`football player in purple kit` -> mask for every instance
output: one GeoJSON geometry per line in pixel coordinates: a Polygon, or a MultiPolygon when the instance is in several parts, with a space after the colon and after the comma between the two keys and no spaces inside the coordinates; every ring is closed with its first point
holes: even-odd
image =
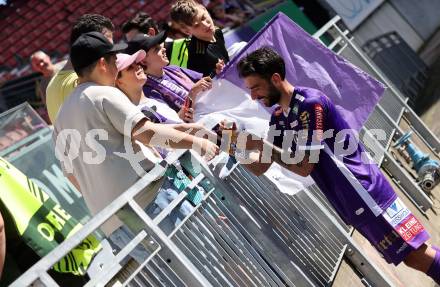
{"type": "Polygon", "coordinates": [[[235,154],[241,163],[253,162],[244,166],[257,175],[262,175],[274,161],[293,172],[302,176],[310,175],[345,222],[355,227],[383,256],[388,263],[399,264],[402,260],[405,264],[430,276],[435,282],[440,283],[440,250],[425,243],[430,238],[424,227],[397,196],[393,189],[376,164],[366,161],[365,148],[358,141],[355,133],[337,110],[330,99],[319,90],[305,87],[294,86],[285,79],[285,62],[274,50],[267,48],[260,48],[241,59],[237,66],[240,77],[244,79],[245,84],[250,91],[253,100],[257,100],[267,107],[272,107],[278,104],[271,117],[269,134],[266,140],[256,139],[253,135],[242,132],[238,134],[237,148],[244,149],[252,152],[245,158],[235,154]],[[239,141],[244,134],[245,141],[239,141]],[[290,156],[294,154],[293,161],[290,156]]]}

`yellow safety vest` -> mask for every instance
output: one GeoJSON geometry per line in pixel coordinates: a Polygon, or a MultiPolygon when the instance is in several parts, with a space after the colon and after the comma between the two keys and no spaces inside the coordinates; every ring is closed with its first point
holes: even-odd
{"type": "Polygon", "coordinates": [[[170,65],[174,65],[179,66],[185,68],[187,68],[188,62],[188,45],[190,40],[188,39],[177,39],[179,40],[174,40],[173,43],[171,53],[170,65]]]}
{"type": "MultiPolygon", "coordinates": [[[[53,200],[40,188],[25,175],[4,159],[0,157],[0,199],[8,211],[12,218],[18,234],[23,241],[41,257],[43,257],[65,240],[71,236],[83,226],[53,200]]],[[[57,263],[53,266],[54,270],[63,273],[71,273],[75,275],[84,275],[93,258],[102,248],[100,242],[92,235],[91,234],[57,263]]]]}

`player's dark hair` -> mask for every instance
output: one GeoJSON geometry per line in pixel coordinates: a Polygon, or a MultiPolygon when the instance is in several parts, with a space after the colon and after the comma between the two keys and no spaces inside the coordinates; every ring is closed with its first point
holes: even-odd
{"type": "Polygon", "coordinates": [[[274,73],[278,73],[281,77],[283,81],[286,73],[285,70],[285,63],[281,56],[276,52],[272,49],[267,47],[263,47],[254,51],[241,59],[238,64],[237,67],[239,75],[242,78],[252,75],[257,75],[269,81],[274,73]]]}

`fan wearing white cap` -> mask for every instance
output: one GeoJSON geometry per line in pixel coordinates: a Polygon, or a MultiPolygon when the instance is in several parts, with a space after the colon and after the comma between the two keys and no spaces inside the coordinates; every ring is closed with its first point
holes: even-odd
{"type": "Polygon", "coordinates": [[[116,63],[118,71],[118,75],[116,81],[116,85],[121,91],[125,93],[133,104],[140,106],[140,108],[154,108],[154,111],[157,111],[156,119],[151,119],[155,122],[172,123],[193,122],[193,109],[185,106],[177,112],[168,106],[168,104],[162,101],[145,97],[143,90],[143,86],[147,80],[147,77],[140,63],[146,56],[146,52],[143,50],[139,50],[132,55],[121,53],[117,54],[117,58],[116,63]]]}
{"type": "Polygon", "coordinates": [[[116,86],[122,91],[126,94],[133,104],[138,105],[143,97],[145,97],[142,91],[142,88],[147,79],[147,77],[139,63],[141,61],[145,58],[146,54],[144,50],[140,50],[132,55],[121,53],[117,54],[116,64],[118,72],[116,82],[116,86]]]}

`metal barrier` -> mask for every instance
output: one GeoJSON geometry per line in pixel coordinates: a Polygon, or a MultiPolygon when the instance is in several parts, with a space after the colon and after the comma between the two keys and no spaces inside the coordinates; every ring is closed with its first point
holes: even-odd
{"type": "MultiPolygon", "coordinates": [[[[133,240],[102,268],[104,272],[94,278],[85,286],[105,286],[121,269],[125,258],[140,243],[150,254],[141,265],[132,267],[132,271],[121,284],[132,286],[319,286],[328,286],[334,278],[343,255],[347,253],[368,282],[374,286],[393,286],[388,279],[368,260],[350,237],[347,226],[341,226],[313,194],[320,192],[314,186],[293,196],[284,195],[266,177],[255,177],[240,166],[224,181],[216,176],[223,164],[219,164],[211,171],[197,160],[197,155],[191,153],[193,163],[200,163],[197,167],[188,168],[200,171],[186,190],[189,190],[206,178],[214,188],[205,193],[204,200],[169,235],[159,228],[161,222],[186,196],[185,190],[164,210],[154,218],[149,217],[135,199],[146,187],[164,172],[165,163],[156,167],[96,216],[72,238],[64,242],[20,277],[12,286],[26,286],[38,280],[47,286],[57,286],[56,282],[46,273],[63,255],[112,216],[117,215],[135,234],[133,240]]],[[[113,279],[112,284],[118,283],[113,279]]]]}
{"type": "Polygon", "coordinates": [[[27,101],[33,104],[37,104],[43,105],[36,91],[37,85],[36,83],[42,78],[38,74],[34,73],[29,75],[3,83],[0,87],[0,94],[1,98],[0,107],[0,112],[2,112],[23,103],[27,101]]]}
{"type": "MultiPolygon", "coordinates": [[[[120,284],[131,286],[328,286],[332,282],[344,254],[363,276],[365,284],[373,286],[393,286],[390,281],[362,252],[350,236],[351,229],[343,224],[315,185],[292,196],[281,193],[275,185],[265,177],[255,177],[239,165],[226,180],[218,178],[217,174],[222,164],[209,168],[197,160],[192,160],[200,165],[188,190],[204,180],[209,180],[213,188],[206,191],[202,202],[170,233],[164,232],[160,226],[165,217],[183,201],[188,192],[183,191],[169,206],[153,219],[149,217],[135,199],[148,185],[161,176],[165,169],[165,162],[157,166],[98,214],[73,237],[64,242],[20,277],[12,286],[26,286],[38,280],[47,286],[57,286],[56,282],[47,274],[47,270],[83,239],[112,217],[117,216],[132,229],[135,235],[131,242],[102,267],[103,272],[91,279],[87,286],[99,286],[120,284]],[[141,265],[131,262],[126,266],[128,254],[140,244],[149,254],[141,265]],[[137,222],[136,228],[131,224],[137,222]]],[[[368,149],[373,152],[375,160],[399,179],[403,189],[407,191],[413,182],[409,176],[392,162],[388,149],[394,135],[402,132],[398,125],[403,115],[434,151],[438,150],[439,142],[407,105],[405,100],[374,65],[366,58],[349,37],[349,32],[338,28],[339,17],[336,17],[314,35],[319,38],[326,34],[334,41],[328,46],[366,71],[376,76],[388,86],[386,94],[369,119],[361,133],[368,149]],[[378,141],[371,133],[374,128],[385,129],[386,139],[378,141]]],[[[430,206],[423,193],[413,187],[414,193],[407,193],[424,211],[430,206]]],[[[167,159],[168,164],[174,164],[182,154],[177,152],[167,159]]],[[[198,156],[187,151],[193,158],[198,156]]]]}
{"type": "Polygon", "coordinates": [[[400,36],[397,32],[393,31],[370,40],[364,44],[363,49],[366,53],[379,67],[400,90],[404,94],[409,97],[409,103],[414,109],[416,104],[419,94],[424,85],[427,78],[427,66],[411,48],[400,36]]]}
{"type": "Polygon", "coordinates": [[[65,179],[58,161],[55,156],[52,137],[52,128],[48,126],[28,103],[23,103],[5,112],[0,114],[0,156],[6,159],[30,178],[68,212],[72,215],[79,221],[83,223],[90,219],[90,215],[81,194],[65,179]],[[16,133],[13,141],[9,141],[9,147],[2,146],[3,139],[8,136],[12,132],[16,133]]]}

